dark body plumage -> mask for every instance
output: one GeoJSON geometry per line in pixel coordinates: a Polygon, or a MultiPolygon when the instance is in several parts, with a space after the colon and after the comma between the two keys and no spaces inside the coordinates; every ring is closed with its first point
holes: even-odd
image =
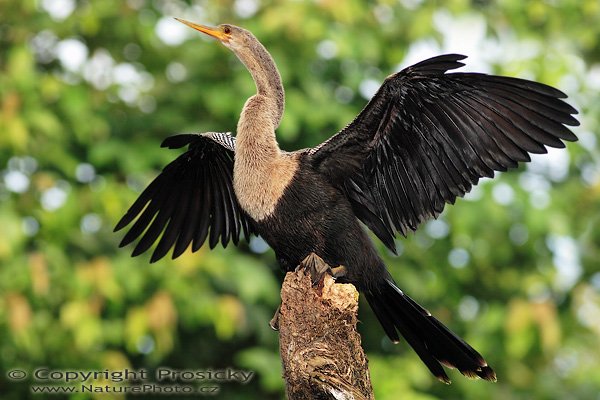
{"type": "Polygon", "coordinates": [[[175,258],[191,244],[195,252],[207,238],[212,249],[219,241],[225,246],[232,239],[236,244],[241,234],[260,234],[274,250],[283,270],[293,270],[309,253],[315,253],[332,266],[343,265],[348,273],[339,280],[352,283],[363,293],[388,336],[396,343],[403,336],[435,376],[449,383],[442,365],[457,368],[466,376],[495,380],[495,373],[478,353],[399,289],[388,272],[360,222],[364,223],[393,252],[396,231],[404,235],[424,221],[438,215],[446,204],[465,194],[482,177],[517,166],[519,161],[529,161],[529,154],[546,152],[546,146],[564,147],[562,140],[577,140],[564,125],[578,125],[572,115],[577,111],[561,100],[563,93],[546,85],[519,79],[470,73],[445,73],[464,64],[459,62],[464,56],[452,54],[431,58],[390,76],[360,114],[347,127],[319,146],[290,153],[279,150],[273,135],[283,112],[283,88],[272,59],[250,32],[225,24],[218,31],[188,23],[195,28],[216,37],[233,50],[249,69],[257,85],[257,94],[247,101],[238,124],[237,141],[227,134],[178,135],[166,140],[164,146],[174,148],[189,144],[189,150],[167,166],[140,196],[116,227],[121,229],[138,218],[120,245],[126,245],[141,236],[133,254],[137,255],[158,241],[151,261],[162,258],[172,246],[175,258]]]}
{"type": "Polygon", "coordinates": [[[495,380],[495,374],[478,353],[407,296],[397,287],[366,233],[360,225],[344,193],[330,184],[318,172],[314,171],[305,157],[300,159],[301,166],[281,198],[273,215],[254,225],[256,232],[264,238],[274,250],[281,267],[288,271],[293,271],[305,257],[312,253],[317,254],[332,266],[345,265],[348,273],[337,281],[352,283],[363,293],[391,340],[399,342],[397,330],[401,333],[435,375],[446,383],[450,382],[438,360],[458,369],[467,376],[495,380]]]}
{"type": "MultiPolygon", "coordinates": [[[[374,261],[379,259],[373,250],[369,240],[353,213],[349,202],[340,191],[332,186],[319,174],[306,165],[305,156],[300,161],[300,167],[278,203],[273,214],[261,221],[254,223],[256,230],[273,248],[280,263],[288,271],[294,270],[304,258],[313,252],[319,255],[330,265],[372,265],[374,261]]],[[[347,276],[348,279],[358,283],[360,279],[356,276],[347,276]]],[[[350,269],[350,273],[361,272],[350,269]]]]}

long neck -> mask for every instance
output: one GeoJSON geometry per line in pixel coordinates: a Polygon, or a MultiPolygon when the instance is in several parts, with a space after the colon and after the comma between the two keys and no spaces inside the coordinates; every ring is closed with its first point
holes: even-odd
{"type": "Polygon", "coordinates": [[[251,73],[257,89],[257,95],[266,98],[269,102],[269,111],[274,129],[278,127],[282,118],[285,104],[284,91],[280,75],[273,59],[269,53],[259,41],[254,38],[249,46],[234,52],[251,73]]]}
{"type": "Polygon", "coordinates": [[[256,221],[260,221],[273,213],[279,200],[292,180],[298,167],[297,159],[286,153],[280,151],[275,135],[275,129],[279,126],[284,110],[284,91],[279,73],[272,58],[265,48],[255,38],[249,37],[248,45],[234,50],[239,59],[243,62],[253,77],[257,90],[257,94],[249,98],[242,111],[238,124],[233,176],[234,189],[238,200],[243,209],[256,221]]]}

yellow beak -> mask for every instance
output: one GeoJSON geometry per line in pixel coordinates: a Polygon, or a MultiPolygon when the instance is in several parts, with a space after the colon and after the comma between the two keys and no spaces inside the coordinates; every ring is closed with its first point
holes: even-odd
{"type": "Polygon", "coordinates": [[[190,22],[179,18],[174,18],[178,21],[192,28],[208,35],[217,39],[221,41],[227,41],[228,37],[223,31],[218,28],[214,28],[190,22]]]}

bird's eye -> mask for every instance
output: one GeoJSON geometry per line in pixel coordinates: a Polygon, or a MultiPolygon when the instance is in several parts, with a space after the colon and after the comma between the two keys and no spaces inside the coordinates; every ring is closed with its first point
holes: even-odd
{"type": "Polygon", "coordinates": [[[226,25],[223,29],[223,32],[226,34],[230,34],[231,32],[231,28],[227,26],[226,25]]]}

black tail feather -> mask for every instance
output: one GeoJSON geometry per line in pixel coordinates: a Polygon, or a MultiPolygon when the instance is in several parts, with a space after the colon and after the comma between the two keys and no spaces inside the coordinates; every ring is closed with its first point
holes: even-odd
{"type": "Polygon", "coordinates": [[[391,280],[387,280],[378,288],[365,293],[366,298],[385,331],[392,341],[398,342],[398,331],[414,350],[429,369],[438,379],[445,383],[451,382],[441,365],[457,369],[464,375],[471,378],[480,378],[491,381],[496,381],[495,372],[487,364],[481,355],[463,340],[453,333],[426,310],[401,291],[391,280]]]}

